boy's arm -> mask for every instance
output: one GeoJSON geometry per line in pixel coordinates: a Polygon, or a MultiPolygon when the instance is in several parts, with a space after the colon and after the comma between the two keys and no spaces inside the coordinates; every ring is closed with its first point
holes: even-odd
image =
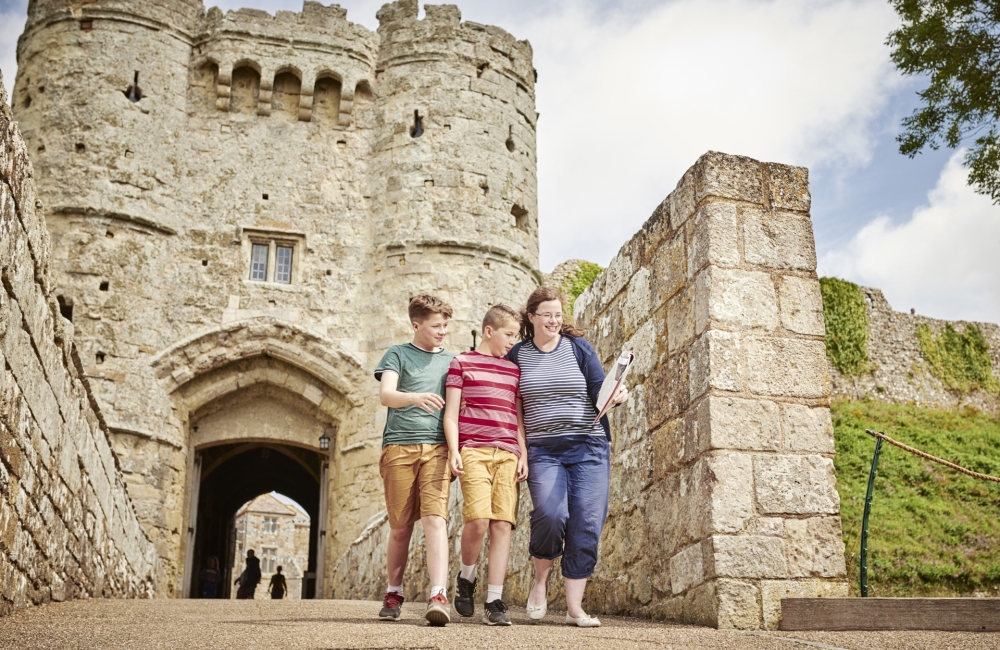
{"type": "Polygon", "coordinates": [[[516,399],[517,425],[518,431],[517,437],[520,450],[520,456],[517,468],[517,481],[522,482],[528,478],[528,470],[526,440],[526,433],[523,421],[523,409],[521,400],[518,396],[516,399]]]}
{"type": "Polygon", "coordinates": [[[456,476],[463,475],[464,471],[459,449],[459,432],[458,423],[462,393],[462,389],[449,386],[446,390],[446,399],[443,420],[444,431],[449,453],[449,461],[452,473],[456,476]]]}
{"type": "Polygon", "coordinates": [[[390,370],[383,370],[381,376],[379,393],[380,403],[384,406],[391,408],[401,408],[409,406],[416,406],[430,413],[434,413],[444,407],[444,401],[437,393],[406,393],[397,390],[399,376],[397,372],[390,370]]]}

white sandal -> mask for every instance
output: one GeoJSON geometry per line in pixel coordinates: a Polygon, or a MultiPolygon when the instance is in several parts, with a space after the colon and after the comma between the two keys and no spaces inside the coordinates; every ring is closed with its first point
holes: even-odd
{"type": "Polygon", "coordinates": [[[537,606],[530,604],[530,595],[529,599],[526,603],[526,610],[528,618],[536,621],[544,618],[547,612],[547,601],[541,605],[537,606]]]}
{"type": "Polygon", "coordinates": [[[578,627],[590,628],[591,627],[600,627],[601,623],[598,618],[592,617],[585,613],[580,618],[574,618],[567,613],[565,621],[566,625],[574,625],[578,627]]]}

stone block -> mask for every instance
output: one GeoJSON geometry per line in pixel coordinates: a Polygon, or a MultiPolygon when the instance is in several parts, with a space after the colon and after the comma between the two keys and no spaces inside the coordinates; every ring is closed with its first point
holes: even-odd
{"type": "Polygon", "coordinates": [[[699,207],[692,224],[692,234],[688,259],[688,277],[693,277],[701,269],[710,264],[719,267],[734,267],[739,265],[740,259],[738,244],[739,232],[737,216],[737,209],[735,204],[717,201],[710,201],[699,207]]]}
{"type": "Polygon", "coordinates": [[[781,405],[783,435],[782,433],[783,448],[788,451],[821,453],[826,454],[834,454],[834,434],[830,410],[826,407],[810,407],[800,404],[788,403],[781,405]]]}
{"type": "Polygon", "coordinates": [[[750,454],[728,453],[723,455],[702,457],[694,467],[702,472],[697,476],[708,484],[709,504],[709,530],[713,533],[736,533],[744,529],[746,523],[754,514],[752,489],[754,478],[753,465],[750,454]]]}
{"type": "Polygon", "coordinates": [[[760,585],[763,615],[763,625],[765,629],[777,629],[781,619],[781,599],[786,598],[848,597],[848,584],[843,581],[801,580],[762,580],[760,585]]]}
{"type": "Polygon", "coordinates": [[[759,204],[763,204],[763,190],[761,165],[758,161],[745,157],[710,151],[702,156],[695,166],[695,202],[699,203],[707,197],[717,197],[759,204]]]}
{"type": "Polygon", "coordinates": [[[777,298],[774,286],[770,276],[766,273],[733,269],[710,268],[703,272],[708,283],[709,299],[709,315],[714,325],[727,330],[750,330],[755,329],[771,331],[777,328],[779,320],[777,298]]]}
{"type": "Polygon", "coordinates": [[[783,327],[795,333],[818,336],[825,336],[825,331],[822,298],[818,281],[811,278],[802,278],[794,276],[783,276],[779,282],[779,301],[781,309],[781,322],[783,327]]]}
{"type": "Polygon", "coordinates": [[[658,253],[651,263],[651,291],[653,295],[652,300],[656,305],[661,304],[670,298],[686,284],[688,278],[687,271],[687,257],[686,244],[683,231],[679,231],[672,236],[670,240],[663,244],[658,253]]]}
{"type": "Polygon", "coordinates": [[[694,287],[688,287],[675,294],[667,303],[666,314],[667,343],[669,352],[673,353],[688,345],[695,334],[695,316],[694,287]]]}
{"type": "Polygon", "coordinates": [[[788,519],[785,523],[785,554],[788,570],[788,577],[844,578],[846,570],[840,518],[836,516],[802,519],[788,519]]]}
{"type": "Polygon", "coordinates": [[[772,206],[776,209],[783,209],[806,212],[810,211],[811,199],[809,187],[809,173],[807,168],[773,163],[764,163],[764,168],[767,175],[768,197],[772,206]]]}
{"type": "Polygon", "coordinates": [[[669,562],[670,570],[671,590],[673,594],[680,594],[693,587],[700,585],[705,581],[704,557],[704,542],[700,541],[686,547],[672,557],[669,562]]]}
{"type": "Polygon", "coordinates": [[[749,336],[742,339],[741,345],[745,355],[745,365],[742,373],[750,392],[760,395],[813,398],[826,398],[830,392],[830,373],[824,341],[815,340],[776,338],[761,336],[749,336]]]}
{"type": "Polygon", "coordinates": [[[835,488],[835,479],[832,459],[817,455],[776,455],[772,456],[758,456],[754,458],[753,478],[758,511],[764,514],[779,514],[798,515],[821,514],[837,515],[839,511],[839,497],[835,488]]]}
{"type": "Polygon", "coordinates": [[[692,401],[711,388],[728,391],[740,391],[740,376],[740,340],[736,334],[714,330],[710,330],[701,335],[691,346],[690,355],[690,397],[692,401]]]}
{"type": "Polygon", "coordinates": [[[650,289],[650,270],[640,267],[632,277],[629,283],[622,306],[623,324],[623,337],[629,337],[648,319],[650,315],[659,305],[652,303],[650,289]]]}
{"type": "Polygon", "coordinates": [[[709,561],[708,577],[722,577],[751,579],[772,578],[785,578],[788,574],[785,558],[784,539],[770,536],[734,535],[715,535],[710,538],[710,550],[706,552],[709,561]]]}
{"type": "Polygon", "coordinates": [[[700,403],[698,408],[699,450],[720,449],[764,451],[778,451],[781,446],[781,413],[778,405],[771,401],[709,395],[700,403]]]}
{"type": "Polygon", "coordinates": [[[668,196],[670,217],[670,231],[677,231],[694,212],[696,207],[695,192],[695,167],[691,167],[684,175],[672,193],[668,196]]]}
{"type": "Polygon", "coordinates": [[[652,372],[646,384],[646,409],[649,427],[654,428],[660,426],[663,422],[680,414],[687,408],[691,397],[688,390],[690,365],[687,354],[682,351],[669,356],[667,360],[652,372]]]}
{"type": "Polygon", "coordinates": [[[815,241],[813,233],[811,220],[808,216],[787,212],[767,212],[757,208],[742,210],[745,261],[750,264],[779,269],[789,269],[807,271],[814,271],[816,267],[815,241]]]}
{"type": "Polygon", "coordinates": [[[715,585],[717,614],[716,627],[720,629],[760,629],[762,622],[762,615],[759,589],[756,585],[743,581],[721,578],[713,581],[715,585]]]}

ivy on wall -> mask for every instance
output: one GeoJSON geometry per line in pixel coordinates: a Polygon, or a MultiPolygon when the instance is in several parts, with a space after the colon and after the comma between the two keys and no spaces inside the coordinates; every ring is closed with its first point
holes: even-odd
{"type": "Polygon", "coordinates": [[[869,370],[868,348],[869,326],[864,297],[858,285],[838,278],[825,277],[820,280],[826,330],[825,339],[827,355],[836,368],[845,375],[861,375],[869,370]]]}
{"type": "Polygon", "coordinates": [[[919,323],[916,331],[921,351],[930,366],[930,372],[950,389],[964,393],[974,390],[983,390],[994,393],[1000,393],[1000,384],[992,371],[992,360],[989,353],[989,348],[979,328],[974,325],[967,325],[961,334],[948,323],[939,334],[934,334],[926,324],[919,323]]]}
{"type": "Polygon", "coordinates": [[[573,275],[568,278],[561,288],[566,294],[568,298],[568,303],[566,309],[568,315],[572,316],[573,305],[575,301],[593,282],[599,274],[603,271],[602,267],[595,263],[589,262],[582,262],[573,275]]]}

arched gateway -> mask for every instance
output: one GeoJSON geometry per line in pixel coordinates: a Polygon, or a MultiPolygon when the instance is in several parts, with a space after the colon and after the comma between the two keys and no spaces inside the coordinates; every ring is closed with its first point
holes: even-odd
{"type": "Polygon", "coordinates": [[[184,507],[187,534],[184,540],[182,596],[198,595],[197,575],[209,556],[218,557],[224,572],[223,595],[228,595],[232,580],[235,514],[240,506],[260,494],[277,491],[296,500],[310,515],[309,562],[303,597],[322,595],[327,553],[327,525],[336,523],[351,484],[340,481],[330,484],[331,462],[334,472],[347,440],[357,433],[357,410],[363,410],[364,400],[358,389],[368,379],[360,362],[331,341],[293,325],[269,318],[257,318],[201,333],[179,343],[153,359],[152,366],[170,394],[173,410],[187,433],[187,498],[184,507]],[[328,438],[328,449],[322,449],[321,438],[328,438]]]}

